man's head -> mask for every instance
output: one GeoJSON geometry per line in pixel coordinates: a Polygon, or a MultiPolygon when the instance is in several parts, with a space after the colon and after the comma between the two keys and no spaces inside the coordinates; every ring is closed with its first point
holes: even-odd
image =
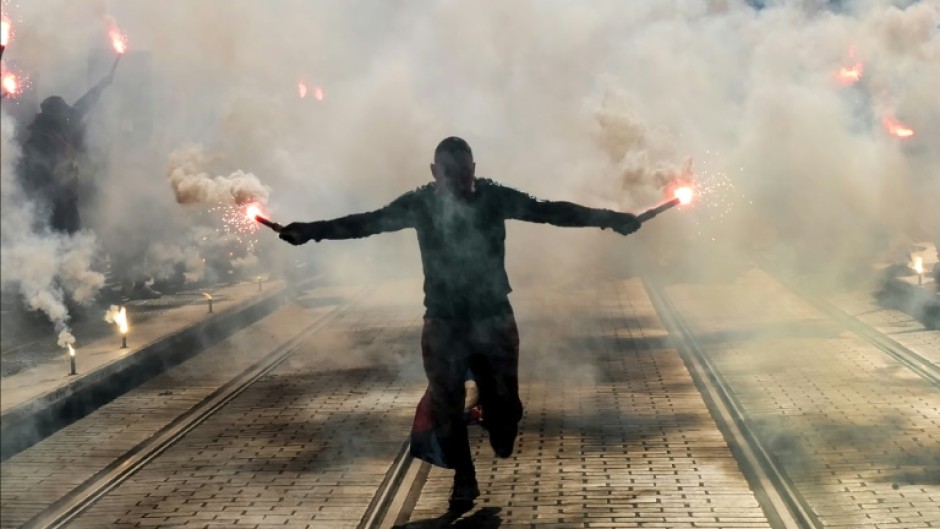
{"type": "Polygon", "coordinates": [[[43,100],[40,105],[41,113],[49,115],[58,118],[69,118],[72,108],[66,103],[62,97],[58,96],[50,96],[43,100]]]}
{"type": "Polygon", "coordinates": [[[468,198],[473,195],[474,188],[473,184],[475,172],[475,166],[471,149],[466,141],[457,137],[448,137],[441,141],[435,149],[434,161],[430,166],[432,174],[437,184],[437,191],[451,193],[462,198],[468,198]]]}

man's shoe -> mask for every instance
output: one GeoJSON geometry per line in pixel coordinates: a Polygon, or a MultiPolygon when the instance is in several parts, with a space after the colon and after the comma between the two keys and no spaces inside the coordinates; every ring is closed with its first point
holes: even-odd
{"type": "Polygon", "coordinates": [[[453,513],[463,513],[472,509],[474,505],[474,501],[480,494],[477,482],[475,477],[465,478],[455,476],[454,485],[449,502],[449,511],[453,513]]]}
{"type": "Polygon", "coordinates": [[[504,459],[511,456],[514,448],[514,444],[518,431],[518,424],[512,424],[506,426],[494,427],[489,430],[489,437],[491,446],[496,456],[504,459]]]}

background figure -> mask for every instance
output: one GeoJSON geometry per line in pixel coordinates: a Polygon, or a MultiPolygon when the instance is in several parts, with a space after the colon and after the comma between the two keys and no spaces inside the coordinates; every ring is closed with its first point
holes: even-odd
{"type": "Polygon", "coordinates": [[[48,225],[52,230],[72,234],[80,230],[82,226],[79,204],[91,198],[94,184],[82,174],[81,167],[87,154],[85,140],[85,117],[99,99],[103,91],[113,80],[113,71],[70,107],[61,96],[50,96],[41,103],[40,110],[28,128],[28,134],[23,144],[19,175],[22,186],[30,199],[49,212],[48,225]]]}

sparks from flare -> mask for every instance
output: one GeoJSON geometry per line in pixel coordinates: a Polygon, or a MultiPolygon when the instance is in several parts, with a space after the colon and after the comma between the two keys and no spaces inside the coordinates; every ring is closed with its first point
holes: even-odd
{"type": "Polygon", "coordinates": [[[127,51],[127,36],[116,25],[112,25],[108,32],[108,35],[113,48],[117,54],[122,55],[127,51]]]}
{"type": "Polygon", "coordinates": [[[0,81],[0,87],[2,87],[2,93],[6,96],[16,96],[22,91],[22,85],[17,75],[12,72],[2,72],[2,81],[0,81]]]}
{"type": "Polygon", "coordinates": [[[912,137],[915,133],[913,129],[891,116],[885,116],[883,119],[883,124],[889,134],[898,138],[905,139],[912,137]]]}
{"type": "Polygon", "coordinates": [[[249,253],[253,253],[258,241],[256,236],[260,228],[253,215],[249,215],[249,209],[257,208],[261,215],[265,215],[260,204],[253,202],[246,205],[236,205],[220,204],[209,209],[210,214],[221,215],[221,226],[215,230],[224,237],[235,241],[249,253]]]}

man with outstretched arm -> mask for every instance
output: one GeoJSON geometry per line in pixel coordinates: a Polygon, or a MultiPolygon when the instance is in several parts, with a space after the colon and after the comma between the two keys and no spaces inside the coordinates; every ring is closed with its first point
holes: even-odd
{"type": "Polygon", "coordinates": [[[443,458],[443,465],[455,470],[454,486],[450,499],[450,511],[466,512],[479,494],[464,415],[465,381],[469,369],[478,387],[484,427],[488,430],[491,447],[499,458],[510,457],[523,411],[518,392],[518,333],[508,295],[511,290],[504,265],[505,245],[505,221],[511,219],[569,227],[609,228],[626,236],[641,227],[634,215],[562,202],[542,201],[491,180],[475,177],[475,165],[470,147],[462,138],[448,137],[437,146],[431,166],[433,181],[401,196],[382,209],[331,220],[289,224],[280,231],[280,238],[296,246],[311,241],[359,238],[409,228],[416,229],[424,273],[425,313],[421,344],[424,368],[429,382],[431,424],[443,458]]]}

